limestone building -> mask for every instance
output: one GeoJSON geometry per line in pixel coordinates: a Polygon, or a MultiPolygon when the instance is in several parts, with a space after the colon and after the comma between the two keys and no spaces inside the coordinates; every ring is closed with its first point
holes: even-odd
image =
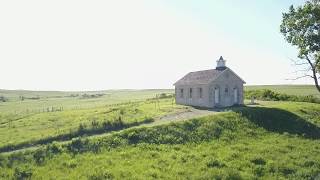
{"type": "Polygon", "coordinates": [[[179,80],[173,85],[175,86],[176,102],[178,104],[195,106],[211,108],[218,107],[226,107],[243,104],[244,99],[243,94],[243,86],[245,83],[245,81],[239,77],[236,73],[226,66],[226,62],[221,55],[217,63],[216,68],[207,70],[192,72],[189,73],[179,80]]]}

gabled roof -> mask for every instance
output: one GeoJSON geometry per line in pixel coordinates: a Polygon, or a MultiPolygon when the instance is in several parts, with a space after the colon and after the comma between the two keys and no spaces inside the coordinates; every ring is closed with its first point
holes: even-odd
{"type": "Polygon", "coordinates": [[[210,82],[218,77],[224,70],[211,69],[209,70],[205,70],[201,71],[191,72],[186,75],[175,83],[174,85],[182,85],[199,84],[206,84],[210,83],[210,82]]]}
{"type": "Polygon", "coordinates": [[[228,68],[224,68],[226,69],[213,69],[200,71],[192,72],[189,73],[175,83],[173,84],[176,85],[184,85],[203,84],[208,84],[213,81],[217,79],[221,74],[227,70],[228,70],[231,72],[240,79],[244,83],[246,82],[243,80],[235,73],[230,69],[228,68]]]}

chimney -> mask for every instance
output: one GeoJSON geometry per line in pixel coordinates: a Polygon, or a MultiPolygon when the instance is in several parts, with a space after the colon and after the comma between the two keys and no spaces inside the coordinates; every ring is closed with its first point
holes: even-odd
{"type": "Polygon", "coordinates": [[[226,64],[225,66],[226,62],[221,55],[218,61],[217,59],[217,64],[216,69],[219,70],[225,70],[226,68],[226,64]]]}

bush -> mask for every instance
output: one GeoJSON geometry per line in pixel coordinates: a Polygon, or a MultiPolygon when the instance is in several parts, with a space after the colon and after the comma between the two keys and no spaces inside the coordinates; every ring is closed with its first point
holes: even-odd
{"type": "Polygon", "coordinates": [[[82,94],[80,98],[83,99],[98,98],[103,96],[106,95],[102,93],[99,93],[95,94],[82,94]]]}
{"type": "Polygon", "coordinates": [[[266,161],[261,157],[257,157],[255,158],[254,158],[250,161],[253,163],[257,165],[265,165],[266,163],[266,161]]]}
{"type": "Polygon", "coordinates": [[[0,102],[7,102],[8,100],[6,97],[2,96],[0,96],[0,102]]]}
{"type": "Polygon", "coordinates": [[[65,167],[73,169],[77,167],[78,165],[77,161],[73,159],[70,160],[66,162],[63,163],[65,164],[63,164],[65,167]]]}
{"type": "Polygon", "coordinates": [[[50,144],[46,147],[46,150],[51,154],[57,154],[62,153],[63,149],[62,149],[61,145],[55,142],[54,142],[50,144]]]}
{"type": "Polygon", "coordinates": [[[215,159],[210,159],[207,163],[207,167],[212,168],[220,168],[225,166],[225,164],[215,159]]]}
{"type": "Polygon", "coordinates": [[[15,179],[20,180],[24,180],[31,179],[32,173],[32,169],[28,167],[17,167],[16,169],[15,167],[14,174],[15,179]]]}
{"type": "Polygon", "coordinates": [[[160,98],[158,99],[172,98],[173,96],[173,94],[161,93],[158,97],[160,98]]]}
{"type": "Polygon", "coordinates": [[[147,99],[147,101],[152,101],[162,99],[166,99],[175,97],[175,94],[161,93],[162,94],[157,94],[156,97],[147,99]]]}
{"type": "Polygon", "coordinates": [[[77,138],[77,139],[72,140],[70,144],[70,145],[67,146],[68,150],[73,153],[74,153],[74,154],[83,152],[88,150],[88,148],[89,140],[87,139],[81,140],[81,138],[77,138]]]}
{"type": "Polygon", "coordinates": [[[43,164],[45,160],[47,155],[45,150],[41,149],[37,149],[33,155],[33,157],[35,161],[38,165],[43,164]]]}
{"type": "Polygon", "coordinates": [[[227,169],[225,172],[226,174],[224,178],[225,179],[235,180],[239,180],[243,179],[238,171],[233,169],[227,169]]]}
{"type": "Polygon", "coordinates": [[[88,176],[88,179],[91,180],[110,180],[114,179],[114,175],[109,172],[108,171],[103,169],[104,168],[98,169],[97,168],[95,169],[93,174],[88,176]]]}
{"type": "Polygon", "coordinates": [[[11,154],[8,156],[7,161],[7,165],[8,167],[12,167],[16,162],[17,164],[20,163],[28,162],[28,160],[26,156],[21,152],[16,152],[18,153],[11,154]]]}
{"type": "Polygon", "coordinates": [[[6,165],[7,161],[7,160],[4,156],[0,154],[0,167],[4,167],[6,165]]]}
{"type": "Polygon", "coordinates": [[[86,125],[81,123],[78,128],[78,133],[81,135],[85,133],[85,131],[86,125]]]}
{"type": "Polygon", "coordinates": [[[99,126],[99,122],[95,119],[94,118],[91,122],[91,126],[94,128],[98,128],[99,126]]]}

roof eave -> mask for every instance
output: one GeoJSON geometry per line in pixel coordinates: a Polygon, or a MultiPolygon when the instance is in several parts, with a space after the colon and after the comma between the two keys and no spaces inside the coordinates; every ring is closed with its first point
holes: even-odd
{"type": "Polygon", "coordinates": [[[181,84],[176,83],[172,85],[177,86],[193,85],[207,85],[211,83],[195,83],[181,84]]]}

